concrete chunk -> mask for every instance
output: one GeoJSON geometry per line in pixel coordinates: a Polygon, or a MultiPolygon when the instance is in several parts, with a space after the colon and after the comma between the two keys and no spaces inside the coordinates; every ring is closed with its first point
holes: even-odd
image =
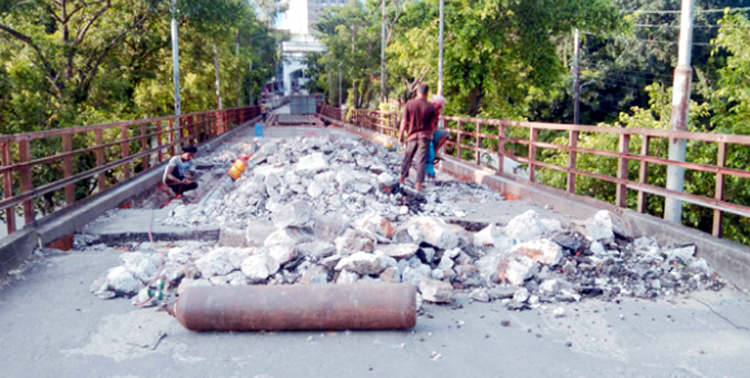
{"type": "Polygon", "coordinates": [[[508,224],[505,230],[508,237],[516,239],[523,242],[540,238],[544,234],[545,230],[544,226],[540,220],[539,214],[532,210],[529,210],[524,213],[512,219],[508,224]]]}
{"type": "Polygon", "coordinates": [[[426,278],[421,281],[419,285],[419,290],[424,301],[435,303],[450,303],[453,299],[453,289],[452,285],[446,282],[429,279],[426,278]]]}
{"type": "Polygon", "coordinates": [[[594,217],[587,220],[585,224],[590,239],[596,241],[614,241],[614,232],[613,227],[614,227],[610,212],[603,210],[596,213],[594,217]]]}
{"type": "Polygon", "coordinates": [[[260,283],[264,281],[269,277],[277,272],[280,267],[277,261],[266,254],[258,254],[249,257],[243,261],[241,268],[244,275],[253,283],[260,283]]]}
{"type": "Polygon", "coordinates": [[[340,271],[345,270],[357,273],[363,275],[379,275],[386,267],[386,262],[379,256],[363,252],[357,252],[343,259],[336,265],[335,270],[340,271]]]}
{"type": "Polygon", "coordinates": [[[302,227],[307,225],[312,219],[315,210],[305,201],[298,200],[283,206],[278,211],[273,213],[272,218],[275,228],[296,227],[302,227]]]}
{"type": "Polygon", "coordinates": [[[547,265],[553,266],[558,264],[562,257],[562,247],[551,241],[546,239],[542,239],[523,243],[516,245],[512,248],[512,253],[520,253],[534,260],[547,265]]]}
{"type": "Polygon", "coordinates": [[[419,249],[419,246],[415,244],[392,244],[388,245],[379,245],[376,247],[376,251],[382,253],[387,256],[397,259],[409,259],[416,254],[419,249]]]}
{"type": "Polygon", "coordinates": [[[499,282],[506,280],[512,285],[518,286],[523,284],[525,280],[533,276],[539,263],[523,255],[513,255],[501,260],[498,266],[497,274],[499,282]]]}

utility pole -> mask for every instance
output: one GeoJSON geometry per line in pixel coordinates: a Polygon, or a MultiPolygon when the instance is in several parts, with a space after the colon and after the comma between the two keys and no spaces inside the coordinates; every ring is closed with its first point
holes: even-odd
{"type": "Polygon", "coordinates": [[[342,71],[340,66],[339,69],[339,93],[338,100],[339,108],[342,106],[343,102],[342,103],[343,93],[342,75],[342,71]]]}
{"type": "Polygon", "coordinates": [[[328,99],[327,103],[332,105],[333,101],[333,87],[331,71],[332,66],[331,68],[330,62],[327,70],[328,78],[328,99]]]}
{"type": "MultiPolygon", "coordinates": [[[[678,131],[687,131],[687,126],[689,114],[689,104],[691,89],[692,70],[691,65],[691,56],[693,29],[693,0],[682,0],[678,54],[678,64],[674,72],[671,125],[671,130],[678,131]]],[[[668,165],[666,188],[671,191],[684,192],[684,168],[668,165]]],[[[667,196],[665,203],[665,221],[681,224],[682,201],[667,196]]],[[[668,152],[668,160],[684,162],[686,157],[686,140],[682,139],[670,138],[668,152]]]]}
{"type": "MultiPolygon", "coordinates": [[[[173,68],[174,97],[175,101],[175,116],[177,116],[175,120],[174,125],[178,130],[180,126],[179,117],[181,114],[180,80],[179,46],[179,42],[177,18],[177,9],[176,0],[172,0],[171,4],[172,6],[171,33],[173,68]]],[[[177,148],[181,153],[181,145],[178,141],[177,148]]]]}
{"type": "Polygon", "coordinates": [[[248,102],[248,106],[253,106],[254,104],[252,80],[252,61],[251,61],[248,66],[250,79],[248,81],[248,96],[249,100],[248,102]]]}
{"type": "Polygon", "coordinates": [[[573,75],[573,85],[574,107],[574,124],[579,126],[580,122],[580,37],[578,28],[574,28],[574,44],[573,75]]]}
{"type": "Polygon", "coordinates": [[[386,102],[387,100],[386,88],[385,55],[386,33],[386,6],[385,0],[381,0],[381,102],[386,102]]]}
{"type": "Polygon", "coordinates": [[[444,60],[444,0],[440,0],[439,5],[439,51],[438,74],[438,85],[437,94],[442,96],[443,92],[443,82],[444,60]]]}
{"type": "Polygon", "coordinates": [[[221,88],[220,75],[219,64],[219,60],[218,49],[216,43],[214,43],[213,48],[214,52],[215,68],[215,82],[217,101],[217,106],[218,110],[222,110],[221,88]]]}
{"type": "MultiPolygon", "coordinates": [[[[238,84],[238,97],[237,101],[238,107],[242,107],[242,90],[243,76],[241,70],[242,69],[238,69],[238,73],[239,77],[237,82],[238,84]]],[[[240,35],[239,30],[236,32],[235,49],[236,56],[239,62],[240,56],[240,35]]]]}

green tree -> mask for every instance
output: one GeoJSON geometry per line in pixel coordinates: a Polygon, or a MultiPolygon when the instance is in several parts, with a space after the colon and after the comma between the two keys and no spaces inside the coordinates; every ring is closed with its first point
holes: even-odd
{"type": "MultiPolygon", "coordinates": [[[[750,98],[747,89],[747,79],[750,75],[750,56],[748,52],[750,23],[744,15],[737,13],[729,13],[720,21],[721,27],[715,40],[714,55],[722,55],[727,65],[717,70],[718,79],[708,88],[698,88],[699,96],[707,101],[691,101],[688,130],[698,132],[717,132],[733,134],[749,134],[750,98]]],[[[617,121],[612,124],[599,124],[606,127],[665,129],[670,128],[671,108],[671,88],[655,83],[646,87],[649,98],[649,107],[632,107],[629,112],[621,112],[617,121]]],[[[576,182],[576,192],[614,203],[615,185],[596,179],[578,176],[576,182]]],[[[576,167],[580,170],[615,177],[617,170],[617,159],[579,153],[576,167]]],[[[688,170],[685,179],[685,192],[713,198],[715,187],[715,174],[688,170]]],[[[683,224],[708,232],[713,228],[713,210],[683,202],[683,224]]],[[[750,221],[745,218],[725,214],[723,220],[724,237],[750,245],[750,221]]],[[[716,165],[717,144],[694,141],[688,141],[686,161],[709,165],[716,165]]],[[[725,177],[725,201],[745,205],[750,204],[750,190],[745,179],[725,177]]],[[[579,147],[598,150],[617,151],[618,139],[615,135],[582,133],[578,143],[579,147]]],[[[745,170],[750,154],[750,147],[729,145],[726,166],[732,168],[745,170]]],[[[650,164],[648,184],[665,187],[666,166],[650,164]]],[[[650,143],[649,155],[666,159],[668,154],[667,140],[657,139],[650,143]]],[[[648,196],[647,212],[656,216],[663,216],[663,197],[648,196]]],[[[540,176],[540,180],[555,187],[565,187],[565,176],[554,173],[546,172],[540,176]]],[[[561,166],[567,166],[567,154],[546,150],[542,154],[543,159],[561,166]]],[[[639,162],[630,161],[628,177],[632,180],[638,179],[639,162]]],[[[634,153],[640,151],[641,139],[636,137],[631,139],[630,150],[634,153]]],[[[634,193],[629,193],[627,200],[628,207],[635,208],[637,199],[634,193]]],[[[567,145],[567,137],[553,138],[554,143],[567,145]]]]}
{"type": "MultiPolygon", "coordinates": [[[[19,133],[169,114],[173,112],[173,99],[170,39],[171,2],[167,0],[32,0],[25,1],[0,0],[0,117],[0,133],[19,133]]],[[[221,72],[227,104],[249,103],[272,74],[277,62],[277,37],[257,19],[245,0],[178,0],[178,18],[181,40],[183,98],[185,111],[215,109],[213,58],[212,46],[216,44],[221,56],[221,72]]],[[[63,173],[60,163],[35,166],[33,173],[35,187],[56,180],[63,173]]],[[[31,143],[32,160],[61,151],[61,140],[50,139],[31,143]]],[[[43,213],[51,211],[61,199],[58,191],[35,204],[43,213]]],[[[92,152],[76,156],[76,171],[90,169],[96,163],[92,152]]],[[[79,198],[95,190],[96,181],[78,182],[76,190],[79,198]]],[[[93,135],[80,135],[73,140],[75,150],[93,145],[93,135]]],[[[119,138],[119,131],[104,134],[106,143],[119,138]]],[[[114,180],[123,173],[117,170],[106,173],[109,180],[114,180]]],[[[19,159],[14,149],[12,159],[19,159]]]]}
{"type": "MultiPolygon", "coordinates": [[[[619,26],[620,20],[617,10],[609,0],[584,1],[572,0],[563,1],[463,0],[445,4],[445,93],[449,100],[447,110],[450,114],[462,114],[509,118],[523,117],[533,93],[548,91],[566,71],[556,51],[555,39],[568,33],[575,27],[602,34],[619,26]]],[[[412,86],[415,82],[424,81],[433,85],[437,83],[438,31],[438,1],[406,3],[402,26],[389,50],[393,57],[389,62],[389,71],[401,77],[391,77],[391,83],[412,86]]]]}

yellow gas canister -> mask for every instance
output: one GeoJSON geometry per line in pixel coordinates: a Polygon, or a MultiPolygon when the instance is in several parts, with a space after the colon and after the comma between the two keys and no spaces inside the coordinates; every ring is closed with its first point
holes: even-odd
{"type": "Polygon", "coordinates": [[[235,161],[228,171],[228,175],[235,180],[239,179],[248,165],[248,161],[250,158],[250,156],[246,154],[243,154],[235,161]]]}

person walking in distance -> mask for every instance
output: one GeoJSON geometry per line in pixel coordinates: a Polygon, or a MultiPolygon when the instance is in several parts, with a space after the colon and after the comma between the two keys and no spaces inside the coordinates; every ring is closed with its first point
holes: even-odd
{"type": "Polygon", "coordinates": [[[434,120],[436,116],[436,108],[427,100],[429,92],[429,86],[425,84],[419,84],[417,91],[417,97],[406,104],[399,130],[399,142],[403,143],[404,134],[406,133],[406,139],[407,143],[399,182],[403,185],[408,176],[413,160],[416,159],[417,178],[416,189],[418,193],[422,193],[423,183],[425,178],[427,157],[434,130],[433,129],[434,120]]]}

